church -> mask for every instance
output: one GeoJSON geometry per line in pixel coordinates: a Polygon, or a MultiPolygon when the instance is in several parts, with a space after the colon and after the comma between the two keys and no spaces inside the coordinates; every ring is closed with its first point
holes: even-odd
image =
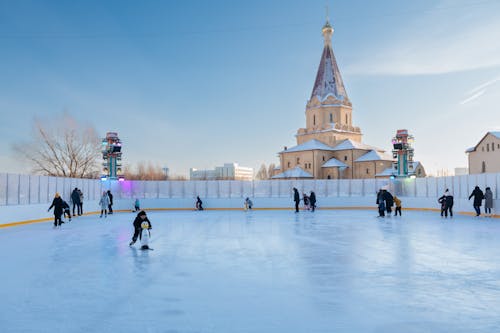
{"type": "Polygon", "coordinates": [[[333,52],[331,39],[334,31],[328,20],[322,29],[324,40],[324,47],[311,96],[306,105],[306,127],[298,129],[296,136],[297,146],[286,148],[279,153],[280,165],[272,179],[355,179],[383,177],[387,178],[391,175],[387,171],[393,168],[393,155],[386,154],[384,150],[363,143],[361,129],[353,125],[352,112],[353,108],[348,96],[333,52]]]}

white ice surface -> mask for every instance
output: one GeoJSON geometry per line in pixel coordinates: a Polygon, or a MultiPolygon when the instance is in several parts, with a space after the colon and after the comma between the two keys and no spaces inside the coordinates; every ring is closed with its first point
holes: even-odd
{"type": "Polygon", "coordinates": [[[217,332],[378,332],[468,332],[500,332],[500,220],[459,216],[451,220],[442,219],[435,213],[403,212],[404,217],[377,219],[375,211],[341,211],[294,212],[290,211],[254,211],[148,212],[153,227],[151,231],[153,252],[127,246],[132,234],[133,213],[120,213],[101,219],[95,216],[81,216],[55,230],[50,222],[0,229],[0,332],[163,332],[172,333],[217,332]]]}

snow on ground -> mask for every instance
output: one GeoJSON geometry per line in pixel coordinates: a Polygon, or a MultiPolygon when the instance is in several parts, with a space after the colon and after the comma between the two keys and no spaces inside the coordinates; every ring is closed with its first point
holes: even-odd
{"type": "Polygon", "coordinates": [[[377,219],[375,211],[336,210],[294,213],[290,211],[202,211],[150,212],[153,251],[144,251],[128,246],[132,232],[133,213],[119,213],[100,220],[96,215],[79,217],[55,230],[50,222],[0,229],[0,260],[2,267],[0,275],[0,332],[152,332],[183,333],[206,332],[403,332],[500,332],[500,225],[499,220],[461,216],[446,220],[431,212],[404,212],[404,217],[377,219]]]}

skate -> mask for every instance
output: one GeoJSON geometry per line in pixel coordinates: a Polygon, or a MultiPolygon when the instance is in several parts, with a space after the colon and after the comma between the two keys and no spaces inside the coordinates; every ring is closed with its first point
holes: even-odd
{"type": "Polygon", "coordinates": [[[129,244],[129,246],[131,246],[135,244],[135,241],[131,241],[129,244]]]}

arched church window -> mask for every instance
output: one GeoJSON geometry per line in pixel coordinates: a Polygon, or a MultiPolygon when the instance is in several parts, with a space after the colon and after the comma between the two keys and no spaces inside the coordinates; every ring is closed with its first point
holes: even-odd
{"type": "Polygon", "coordinates": [[[300,159],[298,156],[296,159],[296,164],[300,164],[300,159]]]}
{"type": "Polygon", "coordinates": [[[346,113],[345,119],[347,119],[345,121],[347,125],[348,123],[348,116],[346,113]]]}
{"type": "Polygon", "coordinates": [[[289,161],[287,164],[288,169],[289,167],[290,169],[291,164],[289,161]]]}
{"type": "Polygon", "coordinates": [[[490,151],[489,146],[490,148],[489,144],[489,142],[486,146],[486,149],[488,153],[490,151]]]}
{"type": "Polygon", "coordinates": [[[315,122],[316,118],[314,114],[313,116],[313,125],[317,124],[316,123],[316,120],[315,122]]]}
{"type": "Polygon", "coordinates": [[[333,116],[331,112],[330,114],[330,123],[334,122],[333,121],[333,116]]]}
{"type": "Polygon", "coordinates": [[[328,174],[327,179],[331,179],[331,175],[329,175],[328,174]]]}
{"type": "Polygon", "coordinates": [[[348,157],[347,159],[347,156],[344,156],[344,160],[347,161],[348,157]]]}
{"type": "Polygon", "coordinates": [[[486,172],[486,165],[484,160],[482,163],[482,167],[481,172],[484,173],[486,172]]]}
{"type": "Polygon", "coordinates": [[[491,146],[491,150],[494,151],[495,150],[494,145],[494,143],[492,143],[491,146]]]}

